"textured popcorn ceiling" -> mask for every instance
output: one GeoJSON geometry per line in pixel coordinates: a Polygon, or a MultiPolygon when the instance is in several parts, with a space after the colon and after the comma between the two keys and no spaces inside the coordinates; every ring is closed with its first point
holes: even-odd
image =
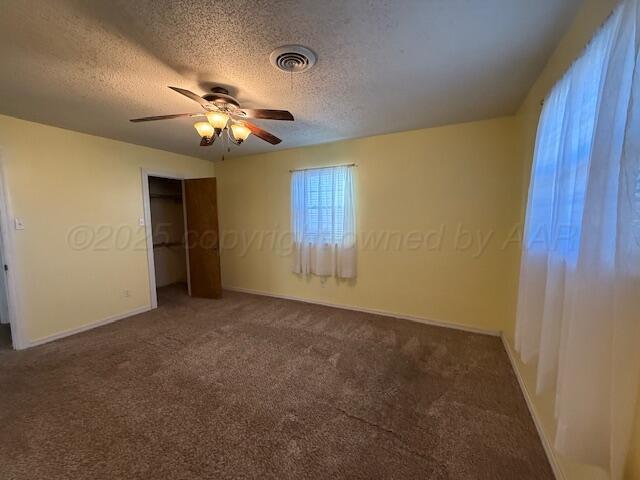
{"type": "Polygon", "coordinates": [[[232,152],[237,155],[494,117],[514,112],[580,5],[581,0],[327,0],[281,1],[141,0],[5,0],[0,7],[0,113],[93,134],[214,160],[221,157],[221,146],[201,148],[190,118],[132,125],[127,119],[141,116],[200,111],[197,104],[167,89],[168,84],[203,94],[214,84],[227,85],[245,107],[288,109],[297,117],[295,123],[260,120],[254,122],[284,140],[277,148],[253,137],[232,152]],[[272,68],[267,57],[275,47],[296,42],[313,48],[319,59],[314,70],[291,77],[272,68]]]}

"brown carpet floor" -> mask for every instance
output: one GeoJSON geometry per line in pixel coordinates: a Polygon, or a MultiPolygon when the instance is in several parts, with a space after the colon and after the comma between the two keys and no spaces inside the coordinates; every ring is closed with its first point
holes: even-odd
{"type": "Polygon", "coordinates": [[[255,478],[286,479],[549,479],[553,477],[500,339],[309,304],[229,292],[219,301],[187,298],[179,289],[162,289],[157,310],[29,350],[0,352],[0,479],[172,479],[255,478]]]}

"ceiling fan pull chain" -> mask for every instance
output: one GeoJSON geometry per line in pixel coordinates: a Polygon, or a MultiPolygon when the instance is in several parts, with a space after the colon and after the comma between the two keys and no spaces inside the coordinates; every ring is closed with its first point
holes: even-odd
{"type": "Polygon", "coordinates": [[[225,156],[224,151],[225,153],[225,147],[227,142],[228,130],[227,131],[226,127],[221,136],[223,141],[222,160],[223,161],[225,160],[225,156]],[[224,134],[226,131],[226,135],[224,134]]]}

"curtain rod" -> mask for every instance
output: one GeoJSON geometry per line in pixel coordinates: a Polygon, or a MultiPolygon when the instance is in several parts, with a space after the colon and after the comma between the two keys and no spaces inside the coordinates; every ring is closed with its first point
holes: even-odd
{"type": "Polygon", "coordinates": [[[311,167],[307,168],[293,169],[289,170],[290,173],[301,171],[313,170],[330,168],[339,167],[357,167],[357,164],[353,163],[349,163],[351,164],[345,164],[331,165],[319,167],[311,167]]]}
{"type": "Polygon", "coordinates": [[[577,60],[581,58],[594,39],[600,32],[611,18],[618,8],[621,8],[621,2],[616,5],[616,6],[607,16],[594,32],[587,43],[583,47],[575,59],[571,63],[570,65],[560,78],[554,84],[550,89],[545,97],[540,101],[540,105],[543,106],[555,87],[565,76],[577,61],[577,60]]]}

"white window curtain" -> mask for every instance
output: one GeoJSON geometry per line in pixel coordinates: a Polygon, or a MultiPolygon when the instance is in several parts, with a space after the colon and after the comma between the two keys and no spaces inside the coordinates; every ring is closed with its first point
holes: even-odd
{"type": "Polygon", "coordinates": [[[356,274],[356,248],[355,203],[352,166],[337,166],[333,167],[294,171],[291,180],[291,221],[294,249],[293,272],[301,274],[314,274],[320,276],[335,276],[341,278],[354,278],[356,274]]]}
{"type": "Polygon", "coordinates": [[[561,453],[608,470],[612,479],[622,479],[633,424],[639,381],[640,347],[640,74],[637,69],[639,37],[639,0],[628,0],[621,3],[547,99],[540,120],[529,196],[521,268],[517,316],[516,347],[525,363],[537,362],[537,392],[555,391],[555,412],[557,424],[555,447],[561,453]]]}

